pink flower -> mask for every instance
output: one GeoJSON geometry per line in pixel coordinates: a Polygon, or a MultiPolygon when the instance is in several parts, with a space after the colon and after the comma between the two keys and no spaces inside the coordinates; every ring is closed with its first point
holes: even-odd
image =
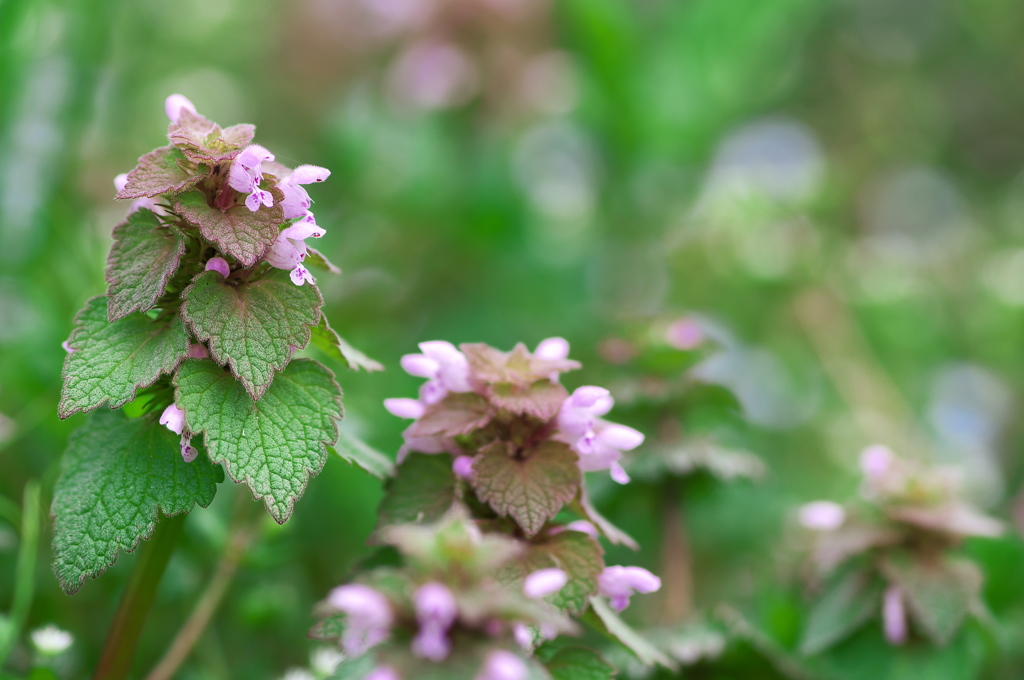
{"type": "Polygon", "coordinates": [[[179,94],[173,94],[165,99],[165,113],[172,123],[177,123],[182,111],[187,110],[192,113],[196,113],[196,108],[189,99],[179,94]]]}
{"type": "Polygon", "coordinates": [[[273,207],[273,197],[269,192],[261,190],[259,186],[263,179],[262,168],[262,161],[274,161],[274,155],[259,144],[252,144],[244,149],[233,161],[228,173],[227,183],[234,190],[248,194],[245,202],[246,206],[253,212],[257,211],[261,204],[267,207],[273,207]]]}
{"type": "Polygon", "coordinates": [[[275,268],[292,270],[291,275],[292,281],[297,285],[301,285],[306,281],[315,282],[306,269],[301,265],[307,253],[306,238],[321,238],[326,232],[314,222],[312,213],[308,213],[307,216],[281,231],[265,257],[266,261],[275,268]]]}
{"type": "Polygon", "coordinates": [[[577,440],[592,430],[598,418],[609,412],[614,404],[614,400],[607,389],[595,386],[584,386],[576,389],[563,404],[558,415],[558,430],[564,435],[573,439],[569,444],[574,445],[577,440]]]}
{"type": "Polygon", "coordinates": [[[704,340],[704,334],[699,324],[691,318],[683,317],[672,322],[665,331],[665,338],[668,344],[675,349],[684,350],[692,350],[699,346],[704,340]]]}
{"type": "Polygon", "coordinates": [[[384,406],[390,413],[396,417],[415,420],[421,417],[425,410],[425,406],[418,400],[407,398],[392,398],[384,400],[384,406]]]}
{"type": "Polygon", "coordinates": [[[458,614],[457,604],[450,590],[440,583],[432,582],[422,586],[414,593],[414,604],[420,629],[412,643],[412,650],[415,655],[437,662],[444,660],[451,651],[451,643],[446,633],[455,621],[458,614]]]}
{"type": "Polygon", "coordinates": [[[391,666],[377,666],[369,673],[361,680],[401,680],[401,679],[397,672],[391,666]]]}
{"type": "Polygon", "coordinates": [[[660,588],[661,582],[659,578],[643,568],[634,566],[610,566],[605,568],[598,577],[598,592],[610,599],[611,606],[619,612],[627,607],[634,592],[643,593],[648,593],[656,591],[660,588]]]}
{"type": "Polygon", "coordinates": [[[840,527],[845,520],[845,511],[842,506],[834,502],[821,500],[808,503],[802,506],[799,511],[799,521],[806,528],[817,531],[831,531],[840,527]]]}
{"type": "Polygon", "coordinates": [[[390,605],[384,596],[370,587],[360,584],[349,584],[333,589],[328,597],[328,603],[336,609],[346,614],[346,625],[342,640],[342,646],[345,653],[356,657],[389,637],[393,616],[390,605]]]}
{"type": "Polygon", "coordinates": [[[182,434],[185,424],[185,416],[184,411],[172,403],[165,408],[159,420],[159,424],[163,425],[176,434],[182,434]]]}
{"type": "Polygon", "coordinates": [[[576,389],[562,405],[557,420],[559,437],[568,443],[580,456],[579,465],[582,471],[595,471],[609,469],[613,480],[621,484],[629,483],[629,476],[619,462],[623,451],[627,451],[637,447],[644,441],[644,435],[632,428],[598,419],[610,410],[614,402],[607,389],[594,386],[585,386],[576,389]]]}
{"type": "Polygon", "coordinates": [[[592,538],[597,539],[599,536],[599,532],[593,524],[586,520],[575,520],[562,527],[555,527],[548,533],[555,534],[567,531],[574,531],[586,534],[592,538]]]}
{"type": "Polygon", "coordinates": [[[402,356],[401,366],[411,375],[428,378],[428,382],[421,387],[421,399],[426,406],[440,401],[449,392],[468,392],[472,390],[469,380],[469,364],[465,356],[451,343],[444,341],[429,341],[418,344],[423,354],[413,354],[402,356]]]}
{"type": "Polygon", "coordinates": [[[529,671],[521,658],[507,650],[496,650],[489,653],[480,672],[475,676],[474,680],[524,680],[528,677],[529,671]]]}
{"type": "Polygon", "coordinates": [[[883,480],[886,474],[891,468],[895,457],[891,449],[883,445],[876,444],[865,448],[860,457],[860,467],[868,482],[876,484],[883,480]]]}
{"type": "Polygon", "coordinates": [[[69,354],[75,352],[76,350],[70,346],[69,342],[70,341],[66,340],[61,343],[62,348],[69,354]]]}
{"type": "Polygon", "coordinates": [[[182,434],[179,446],[180,446],[180,452],[184,461],[187,463],[191,463],[198,455],[198,451],[196,448],[191,446],[191,441],[192,433],[185,430],[182,434]]]}
{"type": "Polygon", "coordinates": [[[570,347],[568,341],[560,337],[552,337],[541,341],[532,355],[538,358],[549,360],[562,360],[568,358],[570,347]]]}
{"type": "Polygon", "coordinates": [[[888,587],[884,593],[882,610],[884,631],[886,639],[890,644],[901,645],[906,642],[908,633],[905,609],[901,589],[894,585],[888,587]]]}
{"type": "Polygon", "coordinates": [[[453,461],[453,472],[461,478],[464,479],[469,479],[472,475],[472,468],[474,457],[462,455],[464,456],[456,456],[453,461]]]}
{"type": "Polygon", "coordinates": [[[312,202],[307,191],[300,185],[323,182],[332,174],[326,168],[310,165],[301,165],[280,179],[278,186],[284,194],[284,198],[281,203],[285,219],[293,219],[313,215],[309,212],[312,202]]]}
{"type": "Polygon", "coordinates": [[[533,599],[542,598],[555,593],[562,589],[568,583],[568,576],[561,568],[547,568],[533,572],[524,580],[523,591],[526,596],[533,599]]]}
{"type": "Polygon", "coordinates": [[[205,270],[208,271],[212,270],[220,273],[225,279],[230,275],[230,267],[228,263],[224,258],[218,257],[213,257],[208,260],[205,266],[205,270]]]}

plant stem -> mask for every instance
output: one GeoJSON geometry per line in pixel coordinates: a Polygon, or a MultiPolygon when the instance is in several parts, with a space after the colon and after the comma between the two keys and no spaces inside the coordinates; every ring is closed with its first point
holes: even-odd
{"type": "Polygon", "coordinates": [[[229,539],[223,549],[214,574],[189,617],[181,628],[162,659],[145,680],[170,680],[187,657],[212,618],[234,575],[257,524],[247,521],[253,505],[245,493],[237,493],[228,530],[229,539]]]}
{"type": "Polygon", "coordinates": [[[681,623],[690,615],[693,605],[693,586],[692,557],[681,499],[685,479],[671,478],[663,485],[663,499],[662,503],[663,525],[660,568],[664,586],[661,600],[662,604],[661,613],[662,623],[668,625],[681,623]]]}
{"type": "Polygon", "coordinates": [[[5,636],[0,637],[0,668],[4,665],[27,620],[33,597],[35,582],[35,572],[40,526],[40,484],[35,480],[30,480],[24,488],[21,522],[20,544],[16,562],[15,589],[8,626],[5,636]]]}
{"type": "Polygon", "coordinates": [[[143,544],[139,551],[138,559],[122,597],[108,635],[100,661],[92,680],[125,680],[130,670],[138,641],[164,571],[181,535],[187,513],[183,513],[171,517],[161,518],[151,538],[143,544]]]}

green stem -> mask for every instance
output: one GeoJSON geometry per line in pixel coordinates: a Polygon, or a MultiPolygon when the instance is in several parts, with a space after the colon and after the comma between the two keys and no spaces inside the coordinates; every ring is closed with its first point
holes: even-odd
{"type": "Polygon", "coordinates": [[[233,512],[228,531],[229,539],[223,550],[214,574],[189,617],[183,625],[163,658],[145,680],[171,680],[177,672],[210,622],[231,582],[247,546],[259,523],[248,520],[253,504],[246,493],[237,493],[233,512]]]}
{"type": "Polygon", "coordinates": [[[16,586],[13,600],[8,628],[5,635],[0,638],[0,667],[3,666],[27,620],[33,597],[35,581],[35,569],[40,528],[40,486],[36,480],[30,480],[24,488],[20,543],[16,566],[15,582],[16,586]]]}
{"type": "Polygon", "coordinates": [[[145,620],[148,614],[164,571],[181,535],[187,513],[160,519],[151,539],[143,544],[109,632],[100,661],[93,676],[93,680],[124,680],[130,671],[136,648],[145,620]]]}

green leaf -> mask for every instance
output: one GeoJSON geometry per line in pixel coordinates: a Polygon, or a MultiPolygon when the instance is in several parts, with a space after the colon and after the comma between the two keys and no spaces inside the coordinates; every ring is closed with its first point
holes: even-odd
{"type": "Polygon", "coordinates": [[[428,454],[412,453],[397,467],[396,476],[386,484],[384,497],[378,510],[379,519],[375,535],[385,527],[397,524],[429,524],[440,520],[452,507],[456,500],[456,480],[452,468],[451,456],[444,454],[428,454]]]}
{"type": "Polygon", "coordinates": [[[613,611],[605,600],[599,597],[592,597],[590,601],[591,607],[582,617],[583,621],[605,636],[622,644],[628,649],[645,665],[659,664],[670,669],[676,669],[676,664],[644,637],[626,623],[613,611]]]}
{"type": "Polygon", "coordinates": [[[406,430],[409,437],[455,436],[467,434],[488,424],[493,414],[491,407],[487,400],[475,393],[448,393],[442,400],[426,407],[424,414],[406,430]]]}
{"type": "Polygon", "coordinates": [[[342,417],[341,391],[330,371],[315,361],[298,358],[281,371],[259,402],[253,401],[241,384],[210,360],[187,360],[175,375],[176,403],[185,410],[188,426],[194,432],[202,432],[211,460],[224,463],[233,480],[247,484],[257,499],[263,499],[270,514],[281,524],[287,520],[310,478],[319,472],[326,459],[326,446],[334,443],[338,435],[337,420],[342,417]]]}
{"type": "Polygon", "coordinates": [[[188,353],[189,339],[183,322],[176,316],[169,320],[154,320],[138,312],[112,323],[108,323],[108,298],[101,296],[90,299],[76,318],[76,326],[68,342],[73,351],[65,358],[62,396],[59,407],[60,418],[66,418],[77,412],[91,410],[107,402],[113,410],[134,399],[137,389],[151,385],[163,374],[170,374],[188,353]]]}
{"type": "Polygon", "coordinates": [[[353,347],[341,338],[337,334],[329,325],[325,316],[321,315],[319,323],[311,329],[311,343],[333,359],[354,370],[362,369],[368,372],[384,370],[384,366],[353,347]]]}
{"type": "Polygon", "coordinates": [[[107,294],[110,299],[108,307],[109,320],[113,322],[133,312],[144,312],[151,309],[164,292],[168,281],[177,269],[185,249],[184,238],[162,226],[157,216],[149,209],[140,209],[129,215],[127,220],[114,227],[113,234],[114,241],[107,260],[106,279],[109,285],[107,294]]]}
{"type": "Polygon", "coordinates": [[[218,272],[208,271],[196,277],[183,293],[182,316],[200,342],[208,342],[212,357],[220,364],[228,364],[254,399],[259,399],[273,380],[274,374],[288,363],[295,348],[304,348],[310,340],[310,328],[320,316],[321,297],[317,289],[310,285],[295,286],[285,270],[274,270],[262,279],[251,283],[234,284],[226,282],[218,272]]]}
{"type": "Polygon", "coordinates": [[[940,647],[948,643],[966,618],[972,603],[978,596],[983,578],[978,567],[965,559],[941,556],[933,556],[929,558],[915,558],[905,553],[890,553],[882,563],[882,570],[886,577],[903,591],[913,617],[930,640],[940,647]]]}
{"type": "Polygon", "coordinates": [[[386,455],[370,446],[360,439],[353,435],[344,428],[340,428],[336,445],[329,450],[351,464],[357,465],[379,479],[385,479],[391,477],[395,469],[393,462],[386,455]]]}
{"type": "Polygon", "coordinates": [[[265,180],[266,189],[274,196],[274,205],[270,207],[262,206],[256,212],[252,212],[242,203],[225,211],[209,205],[205,195],[198,191],[185,192],[175,197],[174,210],[192,225],[199,229],[204,238],[214,243],[225,253],[237,259],[246,267],[253,266],[262,259],[279,235],[280,227],[285,221],[280,203],[285,197],[272,181],[265,180]]]}
{"type": "Polygon", "coordinates": [[[639,551],[639,544],[634,539],[598,512],[591,502],[585,487],[581,485],[579,496],[572,502],[572,507],[598,528],[602,535],[615,545],[623,545],[634,551],[639,551]]]}
{"type": "Polygon", "coordinates": [[[328,680],[363,680],[367,675],[371,673],[376,666],[376,662],[373,653],[368,653],[355,658],[345,658],[338,666],[328,680]]]}
{"type": "Polygon", "coordinates": [[[850,635],[879,611],[884,585],[870,570],[859,568],[845,570],[829,580],[824,593],[811,609],[800,644],[800,652],[805,655],[817,654],[850,635]]]}
{"type": "Polygon", "coordinates": [[[142,156],[137,165],[128,175],[125,186],[117,195],[117,199],[131,199],[157,196],[163,194],[180,192],[199,181],[207,173],[204,166],[198,169],[195,163],[186,158],[180,150],[173,146],[159,148],[142,156]]]}
{"type": "Polygon", "coordinates": [[[92,414],[86,424],[72,435],[62,463],[62,472],[55,489],[52,510],[55,521],[54,546],[55,557],[54,570],[68,594],[78,591],[86,576],[97,576],[116,561],[118,550],[133,551],[140,541],[150,536],[160,514],[173,515],[191,511],[196,503],[206,508],[213,499],[217,483],[223,479],[223,473],[202,453],[191,463],[184,462],[180,452],[178,436],[157,423],[155,416],[129,419],[119,411],[102,411],[92,414]]]}
{"type": "Polygon", "coordinates": [[[616,676],[617,670],[594,651],[579,647],[566,647],[558,650],[552,654],[547,654],[543,652],[545,645],[537,651],[537,655],[554,680],[610,680],[616,676]]]}
{"type": "Polygon", "coordinates": [[[546,522],[557,514],[564,504],[572,500],[577,494],[581,480],[577,456],[565,443],[546,441],[531,449],[519,450],[509,442],[497,441],[484,448],[473,460],[473,485],[479,498],[490,505],[500,515],[510,515],[529,537],[539,532],[546,522]]]}
{"type": "Polygon", "coordinates": [[[317,250],[307,245],[306,256],[303,264],[314,267],[336,275],[341,274],[342,270],[331,262],[321,253],[317,250]]]}
{"type": "Polygon", "coordinates": [[[527,550],[520,560],[503,570],[498,577],[505,583],[514,583],[518,588],[529,574],[542,569],[556,567],[561,569],[568,575],[568,582],[561,590],[545,599],[556,606],[576,615],[581,614],[588,606],[590,597],[597,593],[597,577],[604,568],[603,551],[599,543],[586,534],[574,531],[563,531],[540,541],[530,543],[527,550]]]}
{"type": "Polygon", "coordinates": [[[248,124],[236,125],[222,130],[220,126],[199,114],[186,110],[182,110],[177,121],[171,124],[168,134],[170,141],[181,149],[189,157],[212,165],[233,159],[254,138],[255,126],[248,124]]]}

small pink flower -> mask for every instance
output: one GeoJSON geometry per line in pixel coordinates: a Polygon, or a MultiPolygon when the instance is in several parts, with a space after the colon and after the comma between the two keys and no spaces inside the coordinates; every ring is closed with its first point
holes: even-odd
{"type": "Polygon", "coordinates": [[[643,568],[634,566],[610,566],[605,568],[598,577],[598,592],[610,599],[611,606],[618,611],[625,609],[629,604],[631,596],[636,592],[645,594],[656,591],[662,586],[659,578],[643,568]]]}
{"type": "Polygon", "coordinates": [[[280,179],[278,186],[284,194],[284,198],[281,203],[285,219],[292,219],[312,214],[309,212],[312,202],[307,191],[300,185],[323,182],[332,174],[326,168],[310,165],[302,165],[280,179]]]}
{"type": "Polygon", "coordinates": [[[699,324],[691,318],[683,317],[671,323],[666,330],[665,334],[665,338],[668,344],[675,349],[684,350],[692,350],[699,346],[704,340],[704,334],[699,324]]]}
{"type": "Polygon", "coordinates": [[[834,502],[821,500],[808,503],[802,506],[799,511],[799,521],[806,528],[816,531],[831,531],[840,527],[845,520],[845,511],[842,506],[834,502]]]}
{"type": "Polygon", "coordinates": [[[523,591],[526,596],[533,599],[542,598],[555,593],[562,589],[568,583],[568,576],[561,568],[547,568],[533,572],[524,580],[523,591]]]}
{"type": "Polygon", "coordinates": [[[464,479],[470,479],[472,475],[472,469],[474,458],[470,456],[456,456],[453,461],[453,472],[461,478],[464,479]]]}
{"type": "Polygon", "coordinates": [[[361,680],[401,680],[399,674],[391,666],[377,666],[369,673],[361,680]]]}
{"type": "Polygon", "coordinates": [[[66,340],[61,343],[62,348],[69,354],[75,352],[76,350],[70,346],[69,342],[70,341],[66,340]]]}
{"type": "Polygon", "coordinates": [[[560,337],[552,337],[541,341],[532,355],[538,358],[549,360],[562,360],[567,358],[569,354],[570,348],[568,341],[560,337]]]}
{"type": "Polygon", "coordinates": [[[563,527],[556,527],[548,533],[555,534],[567,531],[574,531],[586,534],[592,538],[597,539],[599,536],[599,532],[593,524],[586,520],[576,520],[571,522],[563,527]]]}
{"type": "Polygon", "coordinates": [[[895,457],[891,449],[883,445],[876,444],[865,448],[860,457],[860,467],[867,480],[872,483],[878,483],[883,479],[891,467],[895,457]]]}
{"type": "Polygon", "coordinates": [[[209,358],[209,351],[205,345],[197,343],[191,343],[189,347],[189,352],[188,354],[189,358],[209,358]]]}
{"type": "Polygon", "coordinates": [[[252,144],[244,149],[233,161],[228,173],[227,183],[233,189],[239,192],[248,194],[245,202],[247,207],[253,212],[257,211],[261,205],[273,207],[273,198],[270,193],[259,188],[263,178],[261,166],[263,161],[274,161],[274,155],[259,144],[252,144]]]}
{"type": "Polygon", "coordinates": [[[315,284],[315,279],[306,268],[301,265],[297,265],[290,273],[291,281],[296,285],[300,286],[307,282],[312,285],[315,284]]]}
{"type": "Polygon", "coordinates": [[[883,624],[886,640],[892,645],[901,645],[905,643],[908,635],[906,614],[901,589],[897,586],[889,586],[883,596],[883,624]]]}
{"type": "Polygon", "coordinates": [[[196,113],[196,108],[189,99],[179,94],[173,94],[165,99],[165,112],[167,116],[172,123],[177,123],[182,111],[187,110],[192,113],[196,113]]]}
{"type": "Polygon", "coordinates": [[[165,408],[159,420],[159,424],[163,425],[176,434],[182,434],[185,424],[185,412],[172,403],[165,408]]]}
{"type": "Polygon", "coordinates": [[[390,605],[384,596],[370,587],[360,584],[349,584],[333,589],[328,597],[328,603],[336,609],[346,614],[346,623],[342,641],[342,646],[346,654],[356,657],[389,637],[393,616],[390,605]]]}
{"type": "Polygon", "coordinates": [[[191,446],[192,433],[186,431],[182,433],[180,443],[180,451],[183,459],[186,463],[190,463],[198,456],[198,449],[191,446]]]}
{"type": "Polygon", "coordinates": [[[206,272],[211,270],[219,272],[226,279],[230,273],[230,267],[228,263],[224,258],[218,257],[214,257],[206,262],[205,268],[206,272]]]}
{"type": "Polygon", "coordinates": [[[390,413],[396,417],[415,420],[421,417],[425,410],[425,406],[418,400],[406,398],[392,398],[384,400],[384,406],[390,413]]]}
{"type": "Polygon", "coordinates": [[[457,603],[450,590],[440,583],[432,582],[421,586],[414,594],[414,604],[420,629],[413,641],[412,650],[415,655],[437,662],[444,660],[451,651],[451,644],[447,632],[456,620],[458,613],[457,603]]]}
{"type": "Polygon", "coordinates": [[[518,656],[506,650],[496,650],[489,653],[480,672],[475,676],[474,680],[526,680],[529,672],[523,660],[518,656]]]}
{"type": "Polygon", "coordinates": [[[414,376],[428,378],[428,382],[421,387],[421,398],[424,404],[429,405],[440,401],[449,392],[468,392],[472,390],[469,380],[469,364],[465,356],[451,343],[444,341],[429,341],[418,344],[423,354],[410,354],[402,357],[401,362],[403,369],[414,376]]]}

